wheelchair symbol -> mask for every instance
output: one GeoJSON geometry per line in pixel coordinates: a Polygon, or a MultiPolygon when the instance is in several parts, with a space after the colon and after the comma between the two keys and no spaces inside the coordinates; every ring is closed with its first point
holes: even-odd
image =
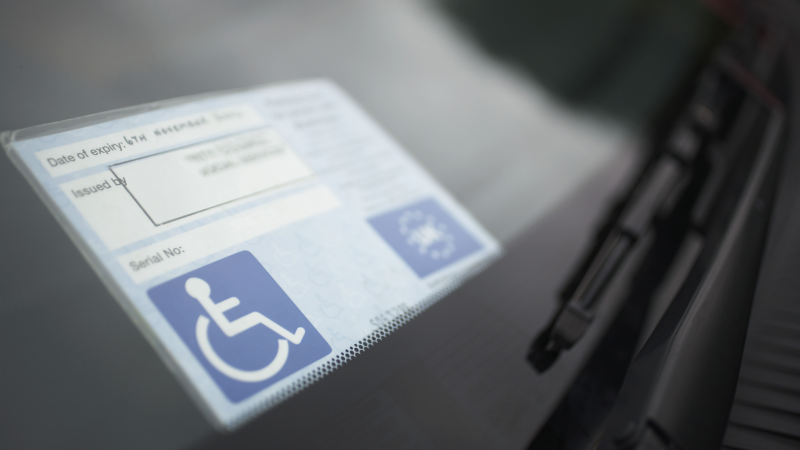
{"type": "Polygon", "coordinates": [[[202,279],[192,277],[185,282],[185,291],[192,297],[196,299],[209,315],[210,319],[204,315],[199,315],[195,329],[196,338],[202,353],[213,366],[222,373],[231,378],[243,382],[255,383],[269,379],[280,371],[288,359],[289,349],[288,342],[297,345],[301,342],[305,334],[305,328],[299,327],[292,333],[258,312],[253,312],[230,322],[224,313],[240,304],[239,298],[232,297],[215,304],[210,296],[211,289],[208,283],[202,279]],[[208,338],[208,328],[210,320],[214,321],[227,337],[232,337],[261,324],[272,330],[283,338],[278,340],[278,352],[272,361],[262,368],[255,370],[244,370],[233,367],[227,363],[215,352],[208,338]]]}

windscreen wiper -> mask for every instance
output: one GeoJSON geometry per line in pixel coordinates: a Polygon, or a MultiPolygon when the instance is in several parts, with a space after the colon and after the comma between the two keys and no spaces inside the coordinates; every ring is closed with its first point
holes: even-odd
{"type": "MultiPolygon", "coordinates": [[[[600,234],[594,249],[587,256],[562,293],[562,305],[546,327],[533,342],[527,358],[538,372],[546,371],[555,361],[561,352],[569,349],[579,341],[591,324],[605,289],[618,272],[624,261],[632,255],[634,247],[649,233],[657,216],[671,214],[670,208],[696,178],[708,176],[708,170],[698,170],[704,166],[712,166],[710,173],[724,173],[737,157],[737,154],[715,152],[714,143],[727,132],[732,122],[732,111],[736,111],[744,95],[741,83],[732,77],[731,68],[737,65],[730,51],[722,50],[716,54],[711,65],[701,75],[696,91],[663,147],[647,165],[613,216],[610,224],[600,234]]],[[[689,226],[702,227],[703,218],[695,218],[689,226]]],[[[690,199],[702,203],[703,198],[690,199]]],[[[706,187],[706,193],[715,189],[706,187]]],[[[705,199],[715,196],[706,194],[705,199]]]]}
{"type": "Polygon", "coordinates": [[[748,102],[741,112],[743,126],[737,132],[738,138],[728,143],[728,150],[738,146],[740,156],[721,183],[710,183],[703,195],[714,200],[698,203],[697,216],[706,220],[707,234],[703,248],[669,307],[631,364],[599,445],[600,449],[610,450],[637,449],[690,449],[720,448],[736,388],[752,302],[755,295],[780,168],[785,121],[785,109],[760,80],[732,58],[726,57],[719,62],[727,73],[740,84],[748,95],[748,102]]]}
{"type": "Polygon", "coordinates": [[[540,373],[552,365],[560,352],[574,345],[587,330],[600,301],[616,292],[602,293],[603,288],[645,268],[624,262],[647,248],[645,242],[653,242],[646,259],[658,259],[665,264],[680,266],[678,278],[667,280],[659,272],[634,281],[632,287],[670,285],[669,306],[627,369],[624,381],[614,385],[614,407],[592,412],[603,416],[591,425],[591,446],[609,450],[640,449],[690,449],[719,448],[736,387],[751,304],[755,293],[780,166],[786,113],[782,104],[761,80],[781,79],[772,74],[782,54],[782,38],[773,36],[745,63],[729,49],[718,52],[702,76],[699,87],[675,125],[665,147],[646,168],[599,238],[596,246],[564,290],[565,303],[533,344],[528,358],[540,373]],[[658,167],[673,159],[682,163],[684,181],[671,185],[671,194],[650,197],[659,205],[646,209],[650,221],[616,257],[614,250],[631,214],[651,186],[659,186],[658,167]],[[652,250],[665,244],[693,250],[677,260],[652,250]],[[680,142],[693,143],[693,153],[680,153],[680,142]],[[688,130],[695,139],[680,138],[688,130]],[[595,298],[582,301],[588,292],[595,298]],[[577,309],[583,321],[575,320],[577,309]]]}

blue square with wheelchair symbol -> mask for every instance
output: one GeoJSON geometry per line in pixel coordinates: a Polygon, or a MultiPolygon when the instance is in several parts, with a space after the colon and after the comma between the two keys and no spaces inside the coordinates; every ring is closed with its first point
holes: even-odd
{"type": "Polygon", "coordinates": [[[481,244],[473,237],[447,213],[434,198],[421,201],[369,219],[369,223],[406,263],[422,278],[443,268],[481,249],[481,244]]]}
{"type": "Polygon", "coordinates": [[[235,403],[246,399],[282,379],[306,367],[331,353],[331,347],[253,255],[245,250],[148,289],[149,297],[230,401],[235,403]]]}

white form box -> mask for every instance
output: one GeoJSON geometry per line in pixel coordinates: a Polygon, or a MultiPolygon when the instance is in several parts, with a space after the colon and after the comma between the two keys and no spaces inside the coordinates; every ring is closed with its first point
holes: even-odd
{"type": "Polygon", "coordinates": [[[312,176],[312,172],[274,131],[263,128],[230,136],[113,165],[109,168],[156,227],[252,195],[312,176]]]}
{"type": "Polygon", "coordinates": [[[327,187],[321,186],[290,195],[277,200],[259,205],[237,214],[225,218],[120,256],[118,260],[135,282],[141,282],[163,274],[194,260],[200,259],[271,231],[334,209],[342,205],[327,187]],[[164,257],[165,250],[174,255],[168,258],[164,257]],[[173,249],[178,249],[177,255],[173,249]]]}

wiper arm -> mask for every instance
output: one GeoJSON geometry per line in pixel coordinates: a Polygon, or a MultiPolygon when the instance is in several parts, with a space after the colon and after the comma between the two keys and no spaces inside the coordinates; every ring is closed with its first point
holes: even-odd
{"type": "MultiPolygon", "coordinates": [[[[573,276],[573,287],[567,290],[568,296],[549,324],[534,341],[528,355],[529,360],[537,371],[543,372],[553,364],[561,352],[569,349],[579,341],[591,324],[604,290],[615,276],[623,262],[630,256],[637,242],[649,232],[657,215],[664,210],[668,203],[679,195],[693,173],[693,168],[714,137],[724,132],[730,121],[728,112],[733,104],[741,100],[743,92],[737,83],[733,83],[715,66],[703,74],[693,100],[673,132],[664,149],[645,169],[622,207],[621,212],[602,238],[602,243],[595,252],[589,255],[590,261],[582,265],[577,276],[573,276]]],[[[723,55],[716,58],[724,65],[725,59],[723,55]]]]}

